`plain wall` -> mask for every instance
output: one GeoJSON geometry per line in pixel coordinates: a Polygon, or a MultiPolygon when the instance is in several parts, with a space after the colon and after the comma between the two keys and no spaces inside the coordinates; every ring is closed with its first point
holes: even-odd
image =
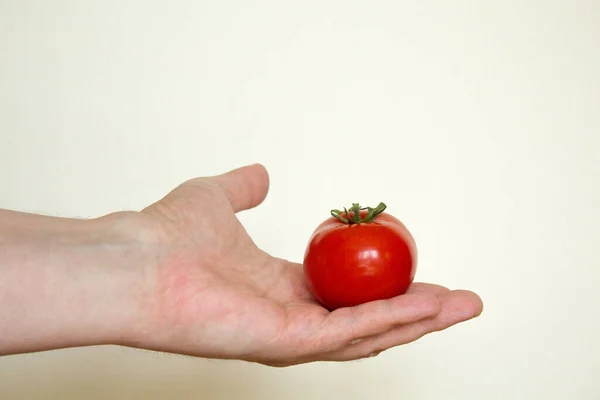
{"type": "Polygon", "coordinates": [[[599,244],[600,208],[600,7],[597,1],[506,1],[502,2],[378,1],[34,1],[0,0],[0,207],[61,216],[92,217],[119,210],[140,209],[188,178],[218,173],[252,162],[263,162],[271,173],[271,192],[263,205],[239,216],[257,244],[274,255],[300,262],[308,236],[329,211],[357,201],[365,204],[388,203],[388,211],[404,221],[415,236],[421,254],[416,279],[479,292],[486,306],[482,317],[364,361],[337,364],[319,363],[280,369],[233,361],[207,360],[114,347],[74,349],[0,358],[0,399],[328,399],[600,399],[599,244]]]}

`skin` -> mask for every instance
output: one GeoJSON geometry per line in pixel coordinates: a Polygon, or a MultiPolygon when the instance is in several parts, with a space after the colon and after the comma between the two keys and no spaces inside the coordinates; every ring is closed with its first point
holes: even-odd
{"type": "Polygon", "coordinates": [[[482,311],[482,301],[474,292],[448,289],[434,284],[415,283],[405,295],[328,312],[315,300],[307,286],[301,265],[271,256],[256,246],[236,217],[236,213],[258,206],[267,194],[269,183],[267,171],[260,165],[251,165],[218,176],[198,178],[185,182],[157,202],[140,211],[120,212],[89,220],[59,218],[0,210],[0,355],[14,354],[71,347],[111,344],[211,358],[244,360],[279,367],[316,361],[345,361],[368,357],[478,316],[482,311]]]}

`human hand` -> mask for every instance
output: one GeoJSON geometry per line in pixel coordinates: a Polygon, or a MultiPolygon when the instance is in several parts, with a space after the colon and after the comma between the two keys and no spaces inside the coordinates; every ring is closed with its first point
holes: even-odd
{"type": "Polygon", "coordinates": [[[442,330],[479,315],[483,307],[480,298],[470,291],[451,291],[441,286],[423,283],[414,283],[407,294],[393,298],[329,312],[316,301],[306,284],[301,265],[270,256],[255,245],[237,218],[235,213],[258,206],[265,199],[269,184],[268,174],[260,164],[234,170],[219,176],[193,179],[179,186],[164,198],[138,213],[126,213],[123,217],[132,233],[139,231],[138,236],[153,255],[143,268],[144,288],[140,303],[144,313],[129,345],[142,348],[211,358],[240,359],[275,366],[284,366],[321,360],[336,361],[352,360],[375,355],[389,348],[411,342],[429,333],[442,330]]]}

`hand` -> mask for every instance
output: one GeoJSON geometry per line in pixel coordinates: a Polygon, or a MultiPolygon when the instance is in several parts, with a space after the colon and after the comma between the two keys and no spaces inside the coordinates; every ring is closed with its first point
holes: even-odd
{"type": "Polygon", "coordinates": [[[181,185],[161,200],[129,218],[128,224],[134,231],[144,232],[154,255],[144,268],[146,294],[142,303],[146,313],[132,346],[204,357],[239,359],[275,366],[284,366],[321,360],[343,361],[372,356],[392,347],[411,342],[429,333],[441,330],[479,315],[482,310],[482,302],[476,294],[468,291],[451,291],[441,286],[416,282],[407,294],[391,299],[328,312],[312,296],[304,279],[301,265],[273,257],[258,249],[235,216],[237,212],[255,207],[263,201],[268,191],[269,182],[266,170],[260,164],[234,170],[219,176],[191,180],[181,185]]]}

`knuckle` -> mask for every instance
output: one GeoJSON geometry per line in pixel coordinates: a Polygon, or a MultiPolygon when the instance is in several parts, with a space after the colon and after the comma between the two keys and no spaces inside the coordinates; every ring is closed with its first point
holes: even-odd
{"type": "Polygon", "coordinates": [[[372,358],[377,356],[385,350],[383,349],[376,344],[374,343],[366,347],[360,352],[360,358],[364,359],[365,358],[372,358]]]}
{"type": "Polygon", "coordinates": [[[373,349],[363,354],[362,358],[370,358],[377,357],[382,351],[378,349],[373,349]]]}

